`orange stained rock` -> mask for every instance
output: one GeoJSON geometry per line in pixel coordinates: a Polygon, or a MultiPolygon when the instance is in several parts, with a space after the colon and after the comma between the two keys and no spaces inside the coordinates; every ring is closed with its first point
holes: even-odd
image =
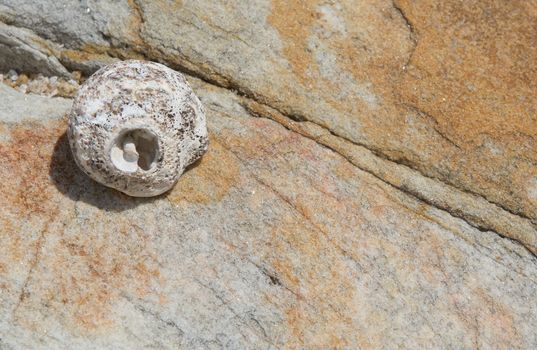
{"type": "Polygon", "coordinates": [[[201,160],[193,164],[190,170],[183,175],[180,180],[172,190],[167,197],[171,202],[179,204],[183,201],[194,203],[207,204],[213,202],[218,202],[224,198],[231,188],[238,185],[240,181],[239,165],[236,159],[227,149],[223,148],[217,137],[213,135],[210,139],[210,146],[208,152],[203,156],[201,160]]]}

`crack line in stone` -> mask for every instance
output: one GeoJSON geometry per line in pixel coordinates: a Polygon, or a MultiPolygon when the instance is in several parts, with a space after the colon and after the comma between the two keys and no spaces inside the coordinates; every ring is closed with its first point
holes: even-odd
{"type": "MultiPolygon", "coordinates": [[[[533,220],[523,214],[514,212],[495,202],[492,202],[482,195],[447,183],[440,179],[423,174],[420,170],[398,162],[386,156],[381,150],[377,150],[368,145],[352,140],[333,131],[327,126],[317,123],[297,114],[292,115],[284,112],[262,101],[264,99],[253,92],[221,74],[212,70],[212,75],[219,79],[212,78],[207,73],[200,70],[195,71],[183,65],[179,62],[168,62],[168,60],[163,60],[171,67],[183,73],[191,76],[211,85],[228,90],[243,98],[247,99],[253,102],[272,109],[284,116],[296,122],[302,122],[307,121],[324,129],[333,136],[341,139],[355,145],[363,147],[379,158],[401,166],[407,166],[417,172],[425,178],[429,179],[436,180],[447,186],[468,194],[476,196],[483,199],[489,203],[506,212],[517,217],[528,220],[533,224],[533,220]]],[[[324,145],[326,147],[346,158],[352,164],[358,168],[371,174],[380,180],[418,199],[431,206],[445,211],[449,213],[453,216],[463,220],[473,227],[479,230],[490,230],[502,237],[511,239],[519,243],[527,249],[533,256],[537,256],[525,244],[518,240],[500,233],[492,229],[473,224],[469,222],[464,213],[460,214],[455,213],[452,208],[446,206],[440,207],[423,196],[406,190],[402,186],[398,187],[371,172],[360,167],[336,150],[324,145]]],[[[415,30],[402,11],[394,1],[393,3],[396,10],[400,12],[410,29],[414,41],[415,39],[415,30]]],[[[158,59],[158,57],[151,55],[131,45],[129,45],[134,52],[140,54],[149,59],[158,59]]],[[[118,58],[114,52],[105,52],[109,57],[118,58]]],[[[184,61],[193,66],[197,66],[194,62],[190,62],[185,57],[184,61]]],[[[138,6],[134,6],[138,16],[143,20],[140,15],[138,6]]],[[[137,5],[136,0],[132,2],[137,5]]]]}
{"type": "MultiPolygon", "coordinates": [[[[344,158],[351,164],[361,170],[373,176],[384,183],[432,207],[446,212],[451,216],[462,220],[470,226],[482,232],[490,231],[503,238],[507,239],[520,245],[533,256],[537,258],[537,254],[530,249],[527,244],[517,239],[508,236],[493,229],[491,224],[485,222],[486,225],[472,222],[466,217],[465,213],[458,213],[448,205],[442,205],[439,203],[435,203],[425,196],[409,188],[404,185],[398,186],[383,178],[372,170],[366,169],[358,165],[347,156],[339,152],[328,145],[297,131],[290,128],[275,120],[269,116],[263,115],[253,110],[247,106],[244,106],[251,115],[270,120],[277,123],[283,127],[302,136],[310,139],[320,145],[329,149],[344,158]]],[[[335,134],[330,130],[310,121],[306,121],[324,129],[327,133],[357,146],[363,147],[379,158],[389,161],[400,166],[407,166],[379,156],[372,150],[362,145],[335,134]]],[[[437,179],[427,177],[415,169],[409,168],[418,172],[422,176],[428,179],[439,181],[442,185],[459,190],[459,189],[443,182],[437,179]]],[[[277,110],[275,111],[297,123],[302,123],[299,121],[293,120],[277,110]]],[[[486,201],[491,205],[495,205],[498,209],[502,210],[504,209],[491,202],[486,201]]],[[[519,215],[508,212],[510,214],[517,216],[519,215]]],[[[265,107],[272,108],[272,107],[264,105],[265,107]]],[[[487,198],[479,197],[485,199],[487,198]]]]}

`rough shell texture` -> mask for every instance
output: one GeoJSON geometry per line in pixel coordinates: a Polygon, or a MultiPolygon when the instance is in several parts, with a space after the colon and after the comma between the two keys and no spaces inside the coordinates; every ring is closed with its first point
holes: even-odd
{"type": "Polygon", "coordinates": [[[172,188],[187,166],[197,160],[207,150],[208,142],[206,122],[202,105],[182,75],[158,63],[131,60],[116,63],[103,68],[90,77],[80,89],[77,95],[70,114],[68,133],[71,148],[75,159],[80,168],[94,180],[132,196],[145,197],[158,195],[172,188]]]}

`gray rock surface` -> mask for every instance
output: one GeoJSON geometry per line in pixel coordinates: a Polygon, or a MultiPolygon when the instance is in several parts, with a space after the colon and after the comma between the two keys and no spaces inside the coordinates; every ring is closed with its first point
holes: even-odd
{"type": "MultiPolygon", "coordinates": [[[[194,87],[207,108],[213,146],[199,164],[190,170],[169,195],[153,200],[132,199],[96,184],[80,172],[72,160],[65,136],[65,119],[49,120],[48,113],[21,115],[19,124],[5,124],[3,133],[9,138],[0,144],[2,163],[2,197],[1,306],[0,334],[6,347],[21,348],[227,348],[292,347],[325,348],[389,347],[392,343],[407,347],[466,347],[489,346],[531,348],[535,340],[536,258],[523,247],[492,232],[482,232],[436,208],[424,204],[359,169],[334,152],[273,122],[250,116],[233,93],[193,80],[194,87]],[[43,118],[43,125],[35,126],[34,118],[43,118]]],[[[41,112],[41,97],[19,94],[19,104],[32,104],[41,112]]],[[[67,112],[69,107],[58,104],[57,112],[67,112]]]]}
{"type": "Polygon", "coordinates": [[[425,191],[407,187],[406,177],[390,176],[387,170],[374,171],[375,175],[403,190],[407,190],[482,228],[519,240],[535,252],[537,212],[536,126],[533,90],[527,82],[537,81],[534,71],[526,63],[528,57],[537,57],[525,29],[535,22],[534,12],[512,2],[496,4],[461,4],[432,0],[416,3],[400,0],[337,1],[327,5],[315,0],[296,3],[260,0],[239,3],[191,1],[181,2],[133,0],[86,2],[70,0],[57,4],[49,0],[31,1],[2,0],[0,4],[0,19],[13,26],[29,28],[52,42],[64,45],[57,58],[68,68],[89,73],[120,58],[148,58],[200,77],[219,86],[234,89],[258,103],[269,106],[290,119],[315,123],[349,144],[346,149],[363,147],[384,162],[412,169],[420,181],[440,183],[441,191],[425,191]],[[468,198],[468,205],[459,205],[456,199],[438,198],[441,192],[455,192],[468,198]],[[470,33],[456,31],[459,16],[472,25],[470,33]],[[486,66],[466,64],[460,62],[488,62],[486,66]],[[497,60],[494,47],[503,47],[497,60]],[[446,53],[453,45],[462,49],[446,53]],[[448,55],[450,60],[437,60],[448,55]]]}
{"type": "MultiPolygon", "coordinates": [[[[191,166],[172,191],[154,199],[134,199],[97,184],[78,170],[71,157],[65,133],[70,100],[23,94],[0,84],[0,223],[0,349],[178,349],[250,349],[465,348],[536,349],[537,314],[536,143],[533,94],[534,72],[528,63],[535,55],[530,27],[534,22],[533,2],[375,1],[292,2],[162,1],[0,1],[1,29],[41,39],[20,41],[0,51],[0,62],[13,54],[41,64],[43,74],[56,74],[52,60],[40,60],[25,51],[56,57],[66,71],[81,70],[88,74],[106,63],[125,58],[151,58],[189,75],[188,80],[206,108],[211,146],[206,156],[191,166]]],[[[8,68],[25,72],[25,60],[13,60],[8,68]]]]}
{"type": "Polygon", "coordinates": [[[6,25],[0,22],[0,51],[3,53],[0,56],[0,71],[6,71],[15,68],[28,73],[41,73],[46,75],[69,76],[69,72],[64,67],[58,60],[54,53],[60,52],[54,46],[48,43],[32,32],[28,30],[6,25]]]}
{"type": "Polygon", "coordinates": [[[0,105],[0,123],[7,125],[19,124],[23,122],[41,122],[45,123],[47,122],[65,118],[65,110],[70,107],[72,103],[70,99],[58,98],[49,98],[37,95],[24,95],[13,89],[3,84],[0,84],[0,94],[2,98],[2,102],[0,105]]]}

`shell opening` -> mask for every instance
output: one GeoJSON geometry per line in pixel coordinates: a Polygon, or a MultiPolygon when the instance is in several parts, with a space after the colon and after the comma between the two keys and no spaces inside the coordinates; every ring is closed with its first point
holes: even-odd
{"type": "Polygon", "coordinates": [[[139,170],[146,171],[151,170],[156,163],[158,156],[158,140],[155,134],[146,129],[130,129],[119,134],[119,136],[115,139],[111,149],[111,160],[115,167],[121,171],[131,173],[139,170]]]}

